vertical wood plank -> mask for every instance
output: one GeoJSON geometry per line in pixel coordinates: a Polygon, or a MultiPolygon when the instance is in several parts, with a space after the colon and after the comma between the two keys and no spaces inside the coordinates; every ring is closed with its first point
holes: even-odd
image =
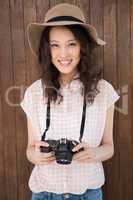
{"type": "MultiPolygon", "coordinates": [[[[118,73],[117,75],[116,56],[116,0],[111,0],[107,1],[105,0],[104,3],[104,36],[106,43],[104,50],[104,75],[105,79],[109,81],[116,88],[114,89],[118,89],[118,77],[117,79],[118,73]]],[[[113,132],[114,136],[115,154],[112,159],[104,163],[105,172],[106,178],[106,183],[104,187],[105,199],[111,200],[117,198],[115,199],[119,199],[119,189],[118,185],[119,179],[119,145],[118,124],[118,112],[115,111],[114,120],[114,127],[113,132]]]]}
{"type": "MultiPolygon", "coordinates": [[[[90,22],[97,30],[98,34],[101,39],[104,39],[103,30],[103,10],[104,12],[103,7],[103,0],[90,0],[90,22]]],[[[95,52],[96,52],[96,57],[97,63],[103,70],[103,51],[104,47],[100,46],[102,47],[98,47],[95,52]]]]}
{"type": "MultiPolygon", "coordinates": [[[[130,49],[129,51],[130,43],[130,1],[118,0],[117,3],[117,54],[118,60],[119,80],[120,88],[121,88],[126,85],[127,85],[130,90],[130,79],[129,81],[130,73],[130,49]]],[[[124,200],[127,199],[133,199],[132,182],[133,173],[132,168],[132,134],[131,125],[130,112],[128,109],[128,114],[124,116],[124,112],[119,115],[120,120],[119,127],[119,137],[120,145],[119,143],[120,149],[120,180],[119,184],[120,190],[120,199],[124,200]]],[[[130,97],[130,93],[128,93],[128,102],[126,103],[129,103],[130,97]]]]}
{"type": "MultiPolygon", "coordinates": [[[[43,23],[44,22],[44,18],[46,13],[48,10],[50,6],[49,0],[44,0],[46,1],[42,0],[36,0],[36,22],[43,23]]],[[[42,71],[41,67],[36,59],[36,67],[38,75],[36,76],[41,76],[42,75],[42,71]]]]}
{"type": "Polygon", "coordinates": [[[76,2],[77,6],[79,6],[83,12],[86,19],[86,22],[89,23],[90,21],[90,0],[86,1],[88,0],[82,0],[84,1],[77,0],[76,2]]]}
{"type": "MultiPolygon", "coordinates": [[[[12,44],[13,63],[14,79],[15,87],[18,87],[18,90],[13,90],[13,92],[15,100],[15,104],[17,104],[18,104],[20,99],[19,100],[20,91],[19,87],[23,81],[24,83],[26,79],[25,75],[26,73],[25,58],[25,54],[24,27],[24,17],[23,2],[22,0],[14,1],[16,0],[11,0],[11,6],[10,4],[11,14],[11,20],[12,28],[11,26],[12,44]]],[[[28,133],[23,130],[23,125],[25,129],[25,125],[22,122],[22,115],[20,110],[18,106],[16,105],[15,110],[16,117],[15,118],[16,128],[16,138],[15,138],[17,145],[16,151],[17,157],[17,178],[18,182],[17,187],[18,195],[17,200],[22,200],[26,199],[29,193],[27,189],[27,183],[29,175],[29,172],[27,167],[25,167],[29,164],[25,156],[26,147],[27,141],[27,134],[28,133]]]]}
{"type": "Polygon", "coordinates": [[[29,46],[27,36],[27,25],[32,22],[35,22],[36,20],[36,0],[23,0],[24,18],[24,23],[25,39],[25,48],[26,64],[26,84],[27,86],[31,84],[33,81],[37,79],[38,75],[37,59],[32,53],[29,46]]]}
{"type": "MultiPolygon", "coordinates": [[[[28,85],[34,81],[35,80],[39,78],[42,74],[42,69],[38,62],[38,58],[32,54],[28,44],[26,30],[25,31],[26,42],[27,48],[27,57],[28,62],[31,62],[31,71],[29,72],[30,74],[32,70],[33,72],[33,77],[30,81],[28,77],[29,82],[28,80],[28,85]],[[29,61],[29,55],[31,59],[32,57],[32,61],[29,61]]],[[[36,11],[36,15],[35,19],[33,19],[30,21],[25,23],[25,28],[26,28],[28,23],[33,22],[43,23],[44,22],[44,18],[45,14],[49,8],[50,5],[49,0],[37,0],[35,1],[34,2],[34,6],[33,6],[36,11]]]]}
{"type": "MultiPolygon", "coordinates": [[[[5,97],[6,93],[8,90],[14,83],[12,59],[12,41],[11,26],[12,28],[11,20],[10,11],[11,13],[10,6],[10,1],[6,0],[0,2],[0,6],[1,24],[2,25],[0,35],[0,43],[3,45],[0,45],[0,51],[1,57],[0,61],[1,71],[1,93],[2,99],[1,103],[2,111],[1,109],[2,117],[2,135],[4,144],[3,145],[3,154],[5,162],[4,169],[5,172],[4,189],[2,185],[3,190],[3,194],[1,195],[4,199],[11,200],[17,200],[17,173],[16,152],[16,142],[15,137],[16,139],[15,128],[15,109],[10,106],[5,97]]],[[[13,94],[11,94],[9,99],[13,100],[13,94]]]]}
{"type": "MultiPolygon", "coordinates": [[[[29,1],[23,0],[22,3],[23,1],[22,7],[23,5],[23,22],[24,40],[24,49],[25,63],[25,67],[22,69],[21,67],[21,73],[25,74],[24,75],[22,80],[21,78],[21,84],[20,86],[25,88],[29,86],[33,81],[37,79],[38,75],[37,62],[36,57],[32,54],[28,43],[27,34],[27,25],[32,22],[36,22],[36,1],[34,0],[27,0],[29,1]]],[[[19,197],[23,200],[26,198],[27,200],[31,198],[31,193],[29,189],[28,184],[29,177],[33,167],[33,165],[29,163],[27,159],[24,161],[26,177],[25,178],[26,182],[27,183],[23,184],[23,189],[20,191],[19,191],[22,196],[19,197]],[[25,194],[22,194],[22,191],[25,190],[25,194]]],[[[23,146],[19,147],[22,149],[23,155],[24,157],[26,150],[26,148],[28,137],[27,123],[25,114],[18,108],[19,118],[19,120],[21,123],[22,134],[19,135],[19,139],[21,140],[23,136],[24,137],[23,141],[25,141],[23,145],[23,146]]]]}
{"type": "Polygon", "coordinates": [[[47,10],[48,10],[50,5],[48,4],[50,4],[49,1],[50,0],[44,0],[46,1],[42,0],[36,0],[36,17],[37,15],[36,20],[38,22],[43,23],[45,14],[47,10]]]}
{"type": "MultiPolygon", "coordinates": [[[[4,142],[5,138],[3,132],[3,120],[2,107],[3,103],[2,90],[3,90],[2,86],[1,73],[0,74],[0,92],[1,90],[0,95],[0,159],[1,157],[0,162],[0,190],[1,198],[4,200],[5,200],[6,196],[5,189],[5,182],[6,184],[5,177],[6,177],[5,174],[5,165],[4,160],[5,162],[4,151],[4,142]]],[[[3,24],[4,19],[5,21],[6,15],[8,13],[6,13],[1,10],[6,9],[7,9],[7,6],[9,10],[8,4],[7,2],[5,3],[0,3],[0,30],[2,30],[4,31],[0,31],[0,43],[2,43],[4,39],[4,34],[5,34],[3,27],[4,29],[3,24]]],[[[3,48],[0,44],[0,55],[2,55],[3,48]]],[[[0,63],[1,69],[2,70],[3,59],[0,59],[0,63]]]]}
{"type": "MultiPolygon", "coordinates": [[[[130,98],[131,102],[130,100],[129,105],[132,109],[131,110],[131,122],[133,122],[133,102],[132,104],[133,94],[133,0],[131,0],[130,8],[131,14],[130,13],[131,17],[131,21],[130,34],[130,40],[131,38],[130,45],[130,72],[129,76],[130,74],[129,78],[131,83],[131,91],[130,89],[131,93],[131,100],[130,98]]],[[[132,147],[133,145],[133,137],[132,139],[132,147]]],[[[132,124],[132,129],[133,127],[133,123],[132,124]]]]}
{"type": "MultiPolygon", "coordinates": [[[[4,135],[2,133],[2,129],[3,131],[2,126],[3,122],[2,119],[3,115],[2,117],[2,97],[0,94],[0,133],[1,131],[0,136],[0,189],[1,199],[5,200],[5,192],[3,192],[5,189],[5,172],[4,157],[4,135]]],[[[0,90],[2,89],[1,86],[1,78],[0,81],[0,90]]],[[[1,49],[0,47],[0,51],[1,53],[1,49]]]]}
{"type": "MultiPolygon", "coordinates": [[[[130,96],[131,94],[129,102],[130,115],[131,127],[130,134],[132,138],[132,144],[131,155],[133,155],[133,133],[132,135],[133,125],[133,0],[131,0],[130,3],[130,12],[131,10],[130,17],[131,15],[130,21],[131,19],[130,23],[130,27],[131,25],[130,30],[130,71],[129,75],[130,85],[131,86],[130,89],[130,96]]],[[[133,156],[132,157],[132,161],[131,159],[132,165],[132,174],[131,183],[128,184],[131,184],[132,189],[133,187],[133,156]]],[[[132,200],[133,198],[133,193],[132,195],[132,200]]]]}

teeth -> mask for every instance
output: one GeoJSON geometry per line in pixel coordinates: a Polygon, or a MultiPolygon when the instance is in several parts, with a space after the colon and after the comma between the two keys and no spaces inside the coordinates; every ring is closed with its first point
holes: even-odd
{"type": "Polygon", "coordinates": [[[71,60],[67,61],[60,61],[62,60],[58,61],[62,64],[67,64],[65,65],[70,64],[71,60]]]}

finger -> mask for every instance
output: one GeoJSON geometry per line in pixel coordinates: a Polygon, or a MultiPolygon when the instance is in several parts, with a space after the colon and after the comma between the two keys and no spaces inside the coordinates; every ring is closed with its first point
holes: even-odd
{"type": "Polygon", "coordinates": [[[83,159],[92,159],[92,155],[91,157],[88,153],[84,152],[78,152],[80,153],[76,153],[73,157],[74,160],[83,159]]]}
{"type": "Polygon", "coordinates": [[[52,151],[53,152],[45,153],[40,153],[41,155],[41,157],[46,158],[55,157],[55,153],[52,151]]]}
{"type": "Polygon", "coordinates": [[[78,157],[82,157],[82,156],[86,155],[86,152],[82,151],[80,152],[78,152],[73,155],[73,157],[78,158],[78,157]]]}
{"type": "Polygon", "coordinates": [[[52,158],[46,159],[42,159],[37,161],[37,164],[47,164],[52,162],[56,160],[55,159],[53,156],[52,158]]]}
{"type": "Polygon", "coordinates": [[[77,151],[83,147],[81,142],[80,144],[79,144],[72,149],[73,152],[77,151]]]}
{"type": "Polygon", "coordinates": [[[48,147],[49,145],[49,144],[43,141],[36,141],[35,144],[35,150],[39,152],[40,150],[40,146],[43,146],[48,147]]]}
{"type": "Polygon", "coordinates": [[[82,152],[79,152],[75,154],[74,154],[73,158],[76,159],[83,158],[81,157],[86,157],[91,158],[91,156],[87,153],[89,152],[84,151],[80,151],[82,152]]]}
{"type": "Polygon", "coordinates": [[[40,146],[44,146],[48,147],[49,145],[47,142],[43,141],[35,141],[35,146],[40,147],[40,146]]]}
{"type": "Polygon", "coordinates": [[[53,160],[49,161],[45,162],[47,161],[41,161],[35,164],[38,165],[47,165],[55,161],[53,160]]]}
{"type": "Polygon", "coordinates": [[[76,160],[77,162],[82,163],[91,163],[95,161],[92,159],[79,159],[81,160],[76,160]]]}
{"type": "Polygon", "coordinates": [[[40,158],[39,161],[43,161],[46,162],[51,160],[55,160],[55,157],[51,157],[47,158],[40,158]]]}
{"type": "Polygon", "coordinates": [[[52,159],[56,159],[55,158],[54,156],[47,157],[39,156],[41,157],[36,157],[36,160],[39,161],[47,161],[52,159]]]}
{"type": "Polygon", "coordinates": [[[76,157],[72,159],[74,160],[79,160],[90,159],[88,156],[84,156],[82,157],[76,157]]]}
{"type": "Polygon", "coordinates": [[[74,152],[80,150],[82,148],[88,148],[90,146],[86,143],[82,142],[83,143],[80,143],[71,150],[74,152]]]}
{"type": "Polygon", "coordinates": [[[40,148],[35,150],[35,154],[36,158],[40,158],[38,159],[44,158],[48,158],[54,156],[55,156],[55,152],[53,151],[47,153],[43,152],[40,151],[40,148]]]}

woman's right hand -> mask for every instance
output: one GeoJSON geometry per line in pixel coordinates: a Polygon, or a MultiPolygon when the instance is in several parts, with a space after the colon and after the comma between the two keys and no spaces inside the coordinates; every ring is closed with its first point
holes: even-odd
{"type": "Polygon", "coordinates": [[[28,160],[32,163],[36,165],[39,165],[48,164],[54,161],[55,161],[55,156],[53,151],[52,151],[48,153],[40,152],[40,146],[46,146],[46,148],[49,144],[43,141],[36,141],[35,140],[34,145],[27,147],[26,155],[27,155],[28,160]]]}

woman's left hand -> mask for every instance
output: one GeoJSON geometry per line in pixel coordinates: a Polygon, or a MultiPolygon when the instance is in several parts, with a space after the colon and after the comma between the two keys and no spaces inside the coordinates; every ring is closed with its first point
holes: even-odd
{"type": "Polygon", "coordinates": [[[90,146],[86,143],[83,142],[79,144],[71,150],[74,152],[75,152],[81,149],[82,148],[84,148],[84,150],[76,153],[73,155],[73,160],[80,162],[93,162],[95,161],[96,151],[95,153],[95,148],[89,147],[90,146]]]}

